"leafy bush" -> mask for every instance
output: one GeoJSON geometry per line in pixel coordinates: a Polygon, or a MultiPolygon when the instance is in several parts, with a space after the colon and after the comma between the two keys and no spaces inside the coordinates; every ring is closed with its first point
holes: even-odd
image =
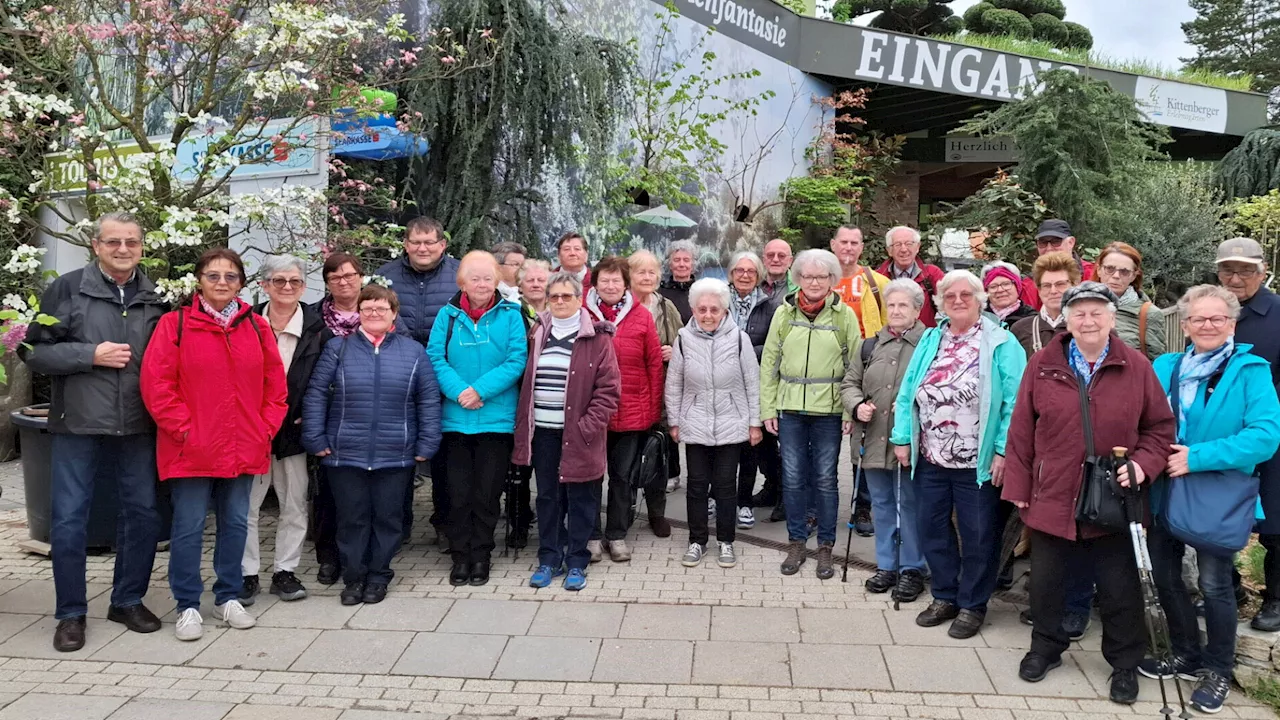
{"type": "Polygon", "coordinates": [[[1067,48],[1090,49],[1093,47],[1094,39],[1089,29],[1082,25],[1074,22],[1066,21],[1064,23],[1068,30],[1069,35],[1067,44],[1067,48]]]}
{"type": "Polygon", "coordinates": [[[892,11],[901,15],[913,15],[925,11],[929,5],[929,0],[892,0],[890,7],[892,11]]]}
{"type": "Polygon", "coordinates": [[[963,15],[963,21],[966,29],[972,32],[982,33],[986,32],[985,13],[996,8],[993,4],[984,0],[970,7],[963,15]]]}
{"type": "Polygon", "coordinates": [[[939,240],[943,231],[954,229],[986,232],[985,249],[988,257],[996,257],[1024,267],[1033,262],[1036,255],[1034,236],[1040,221],[1053,216],[1042,197],[1028,190],[1013,177],[999,170],[980,190],[957,205],[943,205],[943,211],[929,217],[931,237],[939,240]]]}
{"type": "Polygon", "coordinates": [[[1007,35],[1024,39],[1031,39],[1034,35],[1034,30],[1031,21],[1025,16],[1013,9],[1005,9],[995,8],[983,14],[982,19],[985,25],[984,31],[990,34],[1007,35]]]}
{"type": "Polygon", "coordinates": [[[1063,21],[1049,13],[1037,13],[1030,18],[1035,38],[1056,46],[1061,46],[1069,41],[1069,31],[1063,21]]]}
{"type": "Polygon", "coordinates": [[[1065,6],[1061,0],[1031,0],[1028,4],[1030,13],[1033,15],[1042,13],[1051,15],[1060,20],[1065,19],[1066,10],[1065,6]]]}
{"type": "Polygon", "coordinates": [[[1265,195],[1268,191],[1280,186],[1280,131],[1262,128],[1248,133],[1239,145],[1224,156],[1218,167],[1218,182],[1228,198],[1245,198],[1257,195],[1265,195]]]}

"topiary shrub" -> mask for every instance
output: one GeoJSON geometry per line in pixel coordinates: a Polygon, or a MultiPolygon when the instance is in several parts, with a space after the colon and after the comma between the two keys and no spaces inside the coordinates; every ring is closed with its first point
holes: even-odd
{"type": "Polygon", "coordinates": [[[1051,15],[1060,20],[1065,19],[1066,9],[1064,3],[1060,0],[1030,0],[1028,3],[1030,15],[1043,13],[1051,15]]]}
{"type": "Polygon", "coordinates": [[[1028,15],[1030,10],[1030,6],[1033,0],[989,0],[997,9],[1005,9],[1012,10],[1024,15],[1028,15]]]}
{"type": "Polygon", "coordinates": [[[953,15],[944,19],[941,24],[941,34],[947,35],[958,34],[964,30],[965,25],[961,17],[953,15]]]}
{"type": "Polygon", "coordinates": [[[1080,24],[1074,22],[1066,21],[1064,24],[1068,31],[1068,38],[1066,47],[1087,50],[1092,48],[1094,40],[1092,35],[1088,28],[1080,24]]]}
{"type": "Polygon", "coordinates": [[[889,7],[892,11],[901,15],[914,15],[923,11],[929,7],[929,0],[892,0],[889,7]]]}
{"type": "Polygon", "coordinates": [[[1069,40],[1069,31],[1063,21],[1053,15],[1046,13],[1039,13],[1029,18],[1034,32],[1035,39],[1048,43],[1056,47],[1063,47],[1069,40]]]}
{"type": "Polygon", "coordinates": [[[964,27],[971,32],[981,33],[985,33],[987,27],[984,17],[985,13],[996,8],[993,4],[984,0],[972,6],[964,12],[963,19],[964,27]]]}
{"type": "Polygon", "coordinates": [[[1033,39],[1034,31],[1031,21],[1027,17],[1012,9],[1003,9],[997,8],[984,13],[982,18],[986,26],[984,32],[994,35],[1006,35],[1022,39],[1033,39]]]}

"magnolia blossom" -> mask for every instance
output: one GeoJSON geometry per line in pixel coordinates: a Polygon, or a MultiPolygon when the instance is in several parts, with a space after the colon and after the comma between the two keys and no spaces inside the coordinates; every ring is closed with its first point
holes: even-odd
{"type": "Polygon", "coordinates": [[[40,272],[42,265],[41,259],[46,252],[47,248],[40,248],[25,244],[22,244],[15,248],[8,261],[3,268],[5,272],[16,274],[34,274],[40,272]]]}
{"type": "Polygon", "coordinates": [[[384,287],[390,288],[393,283],[386,277],[379,275],[367,275],[362,278],[362,286],[366,286],[372,283],[380,285],[384,287]]]}
{"type": "Polygon", "coordinates": [[[163,278],[156,281],[157,292],[163,300],[171,304],[175,304],[192,295],[198,287],[198,281],[193,274],[189,273],[181,277],[173,279],[163,278]]]}

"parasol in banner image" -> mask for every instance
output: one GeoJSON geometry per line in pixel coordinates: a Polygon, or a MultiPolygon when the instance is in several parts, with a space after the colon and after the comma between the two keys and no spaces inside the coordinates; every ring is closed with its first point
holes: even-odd
{"type": "Polygon", "coordinates": [[[684,228],[695,227],[698,223],[677,211],[672,209],[665,205],[657,207],[637,213],[631,216],[632,220],[660,227],[673,227],[684,228]]]}

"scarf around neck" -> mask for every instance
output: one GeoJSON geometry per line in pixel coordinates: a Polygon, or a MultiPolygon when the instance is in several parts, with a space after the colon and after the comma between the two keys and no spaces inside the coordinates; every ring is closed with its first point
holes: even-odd
{"type": "Polygon", "coordinates": [[[766,298],[765,294],[758,286],[744,297],[738,295],[735,289],[733,293],[733,302],[730,309],[736,325],[745,328],[749,317],[756,306],[766,298]]]}
{"type": "Polygon", "coordinates": [[[829,297],[825,297],[815,303],[808,301],[802,290],[796,293],[796,302],[797,308],[811,320],[815,319],[826,305],[829,297]]]}
{"type": "Polygon", "coordinates": [[[240,303],[237,299],[233,298],[222,311],[218,311],[213,308],[202,295],[197,295],[202,309],[213,318],[218,325],[224,329],[228,328],[232,320],[240,309],[240,303]]]}
{"type": "Polygon", "coordinates": [[[1109,353],[1109,340],[1096,361],[1091,366],[1080,350],[1074,338],[1069,342],[1068,355],[1069,362],[1086,386],[1090,385],[1093,376],[1106,359],[1109,353]]]}
{"type": "Polygon", "coordinates": [[[358,311],[350,313],[338,310],[331,296],[327,296],[321,303],[321,310],[322,318],[327,328],[337,337],[345,337],[356,331],[360,326],[360,319],[358,311]]]}
{"type": "Polygon", "coordinates": [[[466,293],[461,293],[460,307],[474,322],[478,322],[483,315],[497,304],[499,296],[496,292],[494,294],[486,305],[478,307],[472,305],[466,293]]]}
{"type": "Polygon", "coordinates": [[[1212,351],[1205,353],[1196,352],[1193,345],[1186,353],[1181,360],[1178,370],[1179,375],[1178,386],[1178,420],[1180,440],[1185,433],[1186,419],[1196,398],[1199,386],[1215,374],[1233,354],[1235,345],[1234,336],[1230,336],[1223,345],[1212,351]]]}
{"type": "Polygon", "coordinates": [[[594,287],[588,290],[586,306],[590,313],[599,319],[613,323],[617,327],[631,310],[634,303],[634,299],[630,291],[625,291],[619,303],[608,304],[603,301],[594,287]]]}

